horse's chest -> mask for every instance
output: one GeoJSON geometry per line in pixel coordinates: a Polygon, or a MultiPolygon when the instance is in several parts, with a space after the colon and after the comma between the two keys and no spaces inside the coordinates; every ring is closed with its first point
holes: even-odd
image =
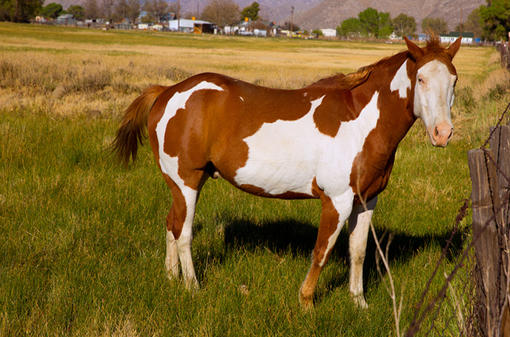
{"type": "Polygon", "coordinates": [[[308,114],[295,121],[277,121],[273,123],[265,123],[257,132],[243,139],[248,147],[248,158],[245,164],[237,170],[234,179],[237,186],[250,185],[263,189],[265,193],[272,195],[280,195],[289,192],[295,192],[312,196],[312,184],[315,178],[318,186],[330,195],[339,195],[349,189],[350,175],[355,157],[362,150],[364,142],[368,135],[376,126],[379,114],[377,107],[378,92],[375,92],[371,100],[356,119],[341,124],[338,132],[334,137],[321,133],[315,124],[313,117],[314,109],[320,105],[322,98],[312,102],[312,108],[308,114]]]}

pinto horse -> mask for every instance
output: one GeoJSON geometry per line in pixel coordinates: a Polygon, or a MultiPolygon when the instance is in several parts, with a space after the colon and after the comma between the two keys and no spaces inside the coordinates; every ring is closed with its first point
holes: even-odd
{"type": "Polygon", "coordinates": [[[136,158],[138,144],[142,142],[146,124],[155,159],[173,195],[172,207],[166,219],[166,252],[165,265],[169,278],[179,277],[179,259],[187,288],[198,286],[191,256],[192,225],[199,191],[208,177],[222,177],[241,190],[260,196],[290,199],[317,198],[321,200],[322,208],[317,240],[313,252],[311,266],[299,292],[300,303],[307,308],[313,305],[313,296],[319,275],[328,258],[343,225],[349,218],[350,292],[355,302],[365,308],[362,272],[369,226],[378,195],[386,186],[394,162],[397,146],[418,117],[423,120],[432,144],[443,147],[447,145],[453,130],[450,113],[457,76],[452,60],[460,46],[460,38],[447,48],[442,47],[437,38],[432,38],[423,49],[406,38],[407,50],[383,59],[352,74],[332,76],[298,90],[281,90],[258,86],[218,74],[206,73],[193,76],[173,86],[153,86],[145,90],[127,109],[113,144],[115,150],[126,163],[136,158]]]}

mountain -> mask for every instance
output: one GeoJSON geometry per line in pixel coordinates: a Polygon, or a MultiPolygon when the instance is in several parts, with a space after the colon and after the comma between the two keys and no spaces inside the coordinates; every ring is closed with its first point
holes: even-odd
{"type": "MultiPolygon", "coordinates": [[[[294,18],[299,13],[303,13],[320,4],[322,0],[233,0],[239,5],[240,9],[250,5],[252,2],[257,1],[260,6],[260,11],[259,16],[267,20],[282,23],[290,20],[292,6],[294,6],[294,18]]],[[[196,13],[197,7],[203,9],[207,4],[209,0],[181,0],[181,5],[184,13],[196,13]]],[[[177,0],[169,0],[172,2],[177,0]]]]}
{"type": "Polygon", "coordinates": [[[444,19],[448,24],[450,30],[453,30],[457,24],[461,22],[461,17],[465,20],[472,10],[486,4],[486,0],[408,0],[406,1],[398,0],[324,0],[322,2],[311,8],[298,14],[295,20],[297,24],[306,29],[323,28],[333,28],[337,26],[344,20],[351,17],[357,17],[358,13],[369,7],[375,8],[379,11],[389,12],[392,18],[402,13],[412,16],[417,20],[417,29],[421,31],[421,21],[427,17],[438,17],[444,19]]]}

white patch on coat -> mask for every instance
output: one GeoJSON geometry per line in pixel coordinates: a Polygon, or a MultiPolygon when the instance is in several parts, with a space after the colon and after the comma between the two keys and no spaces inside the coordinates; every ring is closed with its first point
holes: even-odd
{"type": "MultiPolygon", "coordinates": [[[[156,131],[159,147],[159,162],[162,172],[170,177],[180,189],[185,200],[186,206],[186,216],[181,233],[176,243],[184,277],[187,285],[196,284],[196,279],[191,257],[191,253],[190,246],[192,234],[192,225],[194,216],[197,191],[185,185],[183,180],[178,173],[178,157],[172,157],[164,152],[165,137],[167,126],[170,119],[174,117],[179,109],[185,108],[186,103],[193,93],[200,90],[216,90],[223,91],[222,88],[211,82],[203,81],[187,91],[175,93],[167,104],[163,115],[156,127],[156,131]]],[[[174,261],[174,256],[170,257],[174,253],[171,251],[167,252],[168,260],[174,261]]],[[[170,262],[168,268],[172,269],[170,262]]],[[[171,249],[175,248],[166,247],[171,249]]]]}
{"type": "Polygon", "coordinates": [[[407,71],[407,60],[406,60],[397,71],[395,75],[390,84],[390,89],[392,92],[398,90],[400,98],[407,98],[407,89],[411,89],[411,84],[407,71]]]}
{"type": "Polygon", "coordinates": [[[244,98],[240,96],[239,95],[240,100],[244,102],[244,98]]]}
{"type": "Polygon", "coordinates": [[[324,266],[327,257],[330,251],[334,246],[335,243],[342,228],[352,211],[354,195],[353,191],[350,189],[340,195],[332,198],[331,199],[333,205],[337,211],[339,215],[337,226],[335,230],[332,234],[328,239],[328,243],[324,255],[319,263],[320,267],[324,266]]]}
{"type": "Polygon", "coordinates": [[[309,112],[300,119],[293,121],[285,121],[279,120],[272,123],[264,123],[258,131],[244,139],[249,149],[246,165],[237,170],[234,180],[238,185],[249,184],[263,189],[266,193],[274,195],[282,194],[286,192],[294,192],[312,195],[312,182],[315,177],[318,185],[330,197],[340,196],[350,190],[350,174],[355,157],[362,150],[366,137],[375,127],[380,114],[377,105],[379,92],[375,92],[370,101],[362,110],[357,119],[346,122],[342,122],[337,134],[334,138],[322,133],[316,128],[313,118],[314,111],[320,105],[323,97],[313,101],[309,112]]]}

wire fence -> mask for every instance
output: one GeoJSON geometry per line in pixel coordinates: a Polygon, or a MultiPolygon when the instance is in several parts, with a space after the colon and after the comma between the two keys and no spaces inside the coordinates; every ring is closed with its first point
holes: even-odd
{"type": "Polygon", "coordinates": [[[473,189],[472,195],[467,197],[459,209],[451,234],[416,306],[411,323],[405,334],[406,337],[417,336],[510,336],[510,316],[508,312],[509,266],[509,233],[508,229],[510,180],[510,127],[502,124],[509,113],[510,103],[502,113],[495,127],[491,129],[489,136],[480,148],[469,151],[469,158],[473,189]],[[455,236],[463,236],[463,250],[455,257],[451,270],[440,275],[441,268],[447,261],[455,236]],[[470,202],[473,214],[473,229],[467,233],[460,228],[461,221],[467,216],[470,202]],[[444,277],[442,284],[438,291],[433,291],[431,286],[434,280],[444,277]]]}

